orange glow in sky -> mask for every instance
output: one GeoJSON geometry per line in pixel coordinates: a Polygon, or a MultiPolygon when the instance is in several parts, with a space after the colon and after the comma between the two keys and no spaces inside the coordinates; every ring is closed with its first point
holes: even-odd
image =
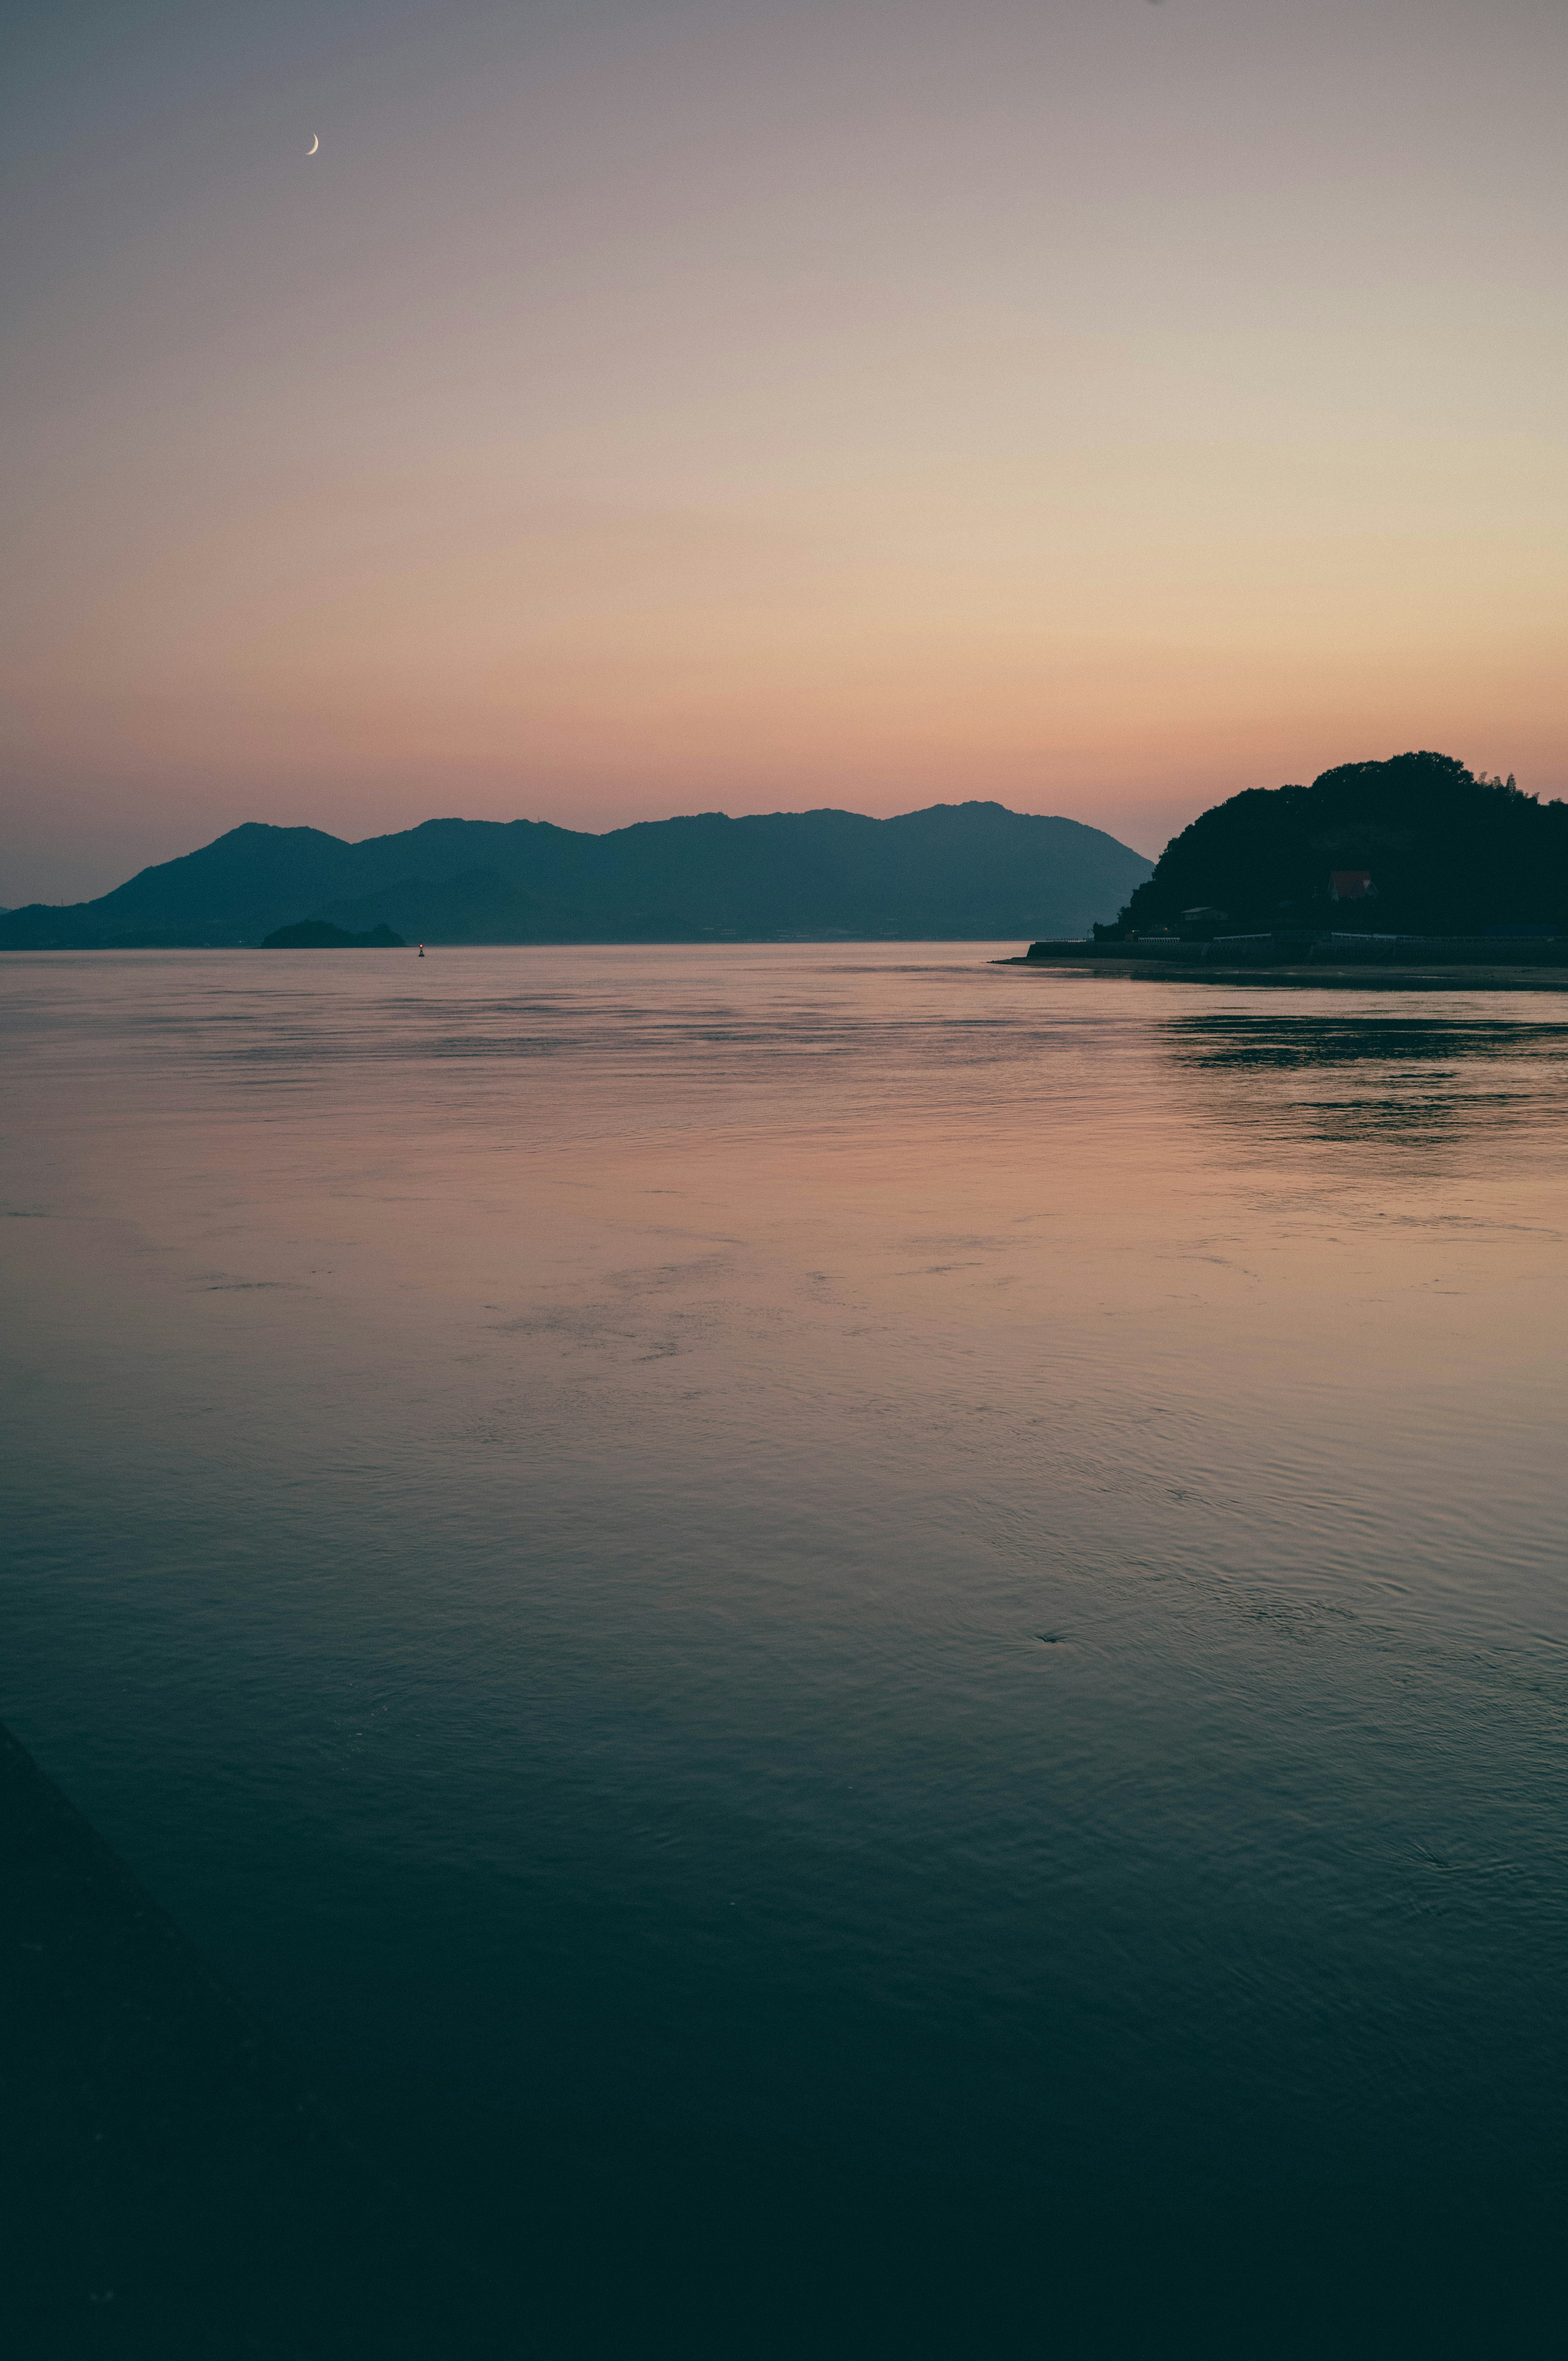
{"type": "Polygon", "coordinates": [[[1568,19],[1548,5],[1080,0],[1047,6],[718,0],[587,8],[282,4],[247,23],[149,5],[36,14],[12,82],[16,138],[9,458],[4,903],[90,894],[247,818],[310,823],[356,837],[446,812],[600,828],[679,810],[844,806],[881,813],[976,795],[1094,821],[1148,852],[1219,796],[1416,745],[1440,748],[1546,795],[1568,792],[1563,664],[1568,555],[1561,104],[1568,90],[1568,19]]]}

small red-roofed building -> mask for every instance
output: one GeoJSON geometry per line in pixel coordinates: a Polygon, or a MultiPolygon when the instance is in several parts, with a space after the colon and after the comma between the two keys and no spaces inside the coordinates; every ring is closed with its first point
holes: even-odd
{"type": "Polygon", "coordinates": [[[1350,871],[1337,871],[1331,873],[1330,885],[1331,898],[1336,902],[1360,900],[1376,895],[1371,873],[1364,870],[1350,871]]]}

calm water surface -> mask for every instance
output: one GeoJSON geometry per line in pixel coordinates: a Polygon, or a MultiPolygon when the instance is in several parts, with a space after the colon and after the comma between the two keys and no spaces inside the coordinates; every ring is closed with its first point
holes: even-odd
{"type": "Polygon", "coordinates": [[[1562,2215],[1568,1649],[1563,1448],[1568,1002],[1556,994],[1233,990],[992,967],[997,945],[10,957],[1,964],[7,1539],[0,1713],[224,1970],[316,2059],[392,2110],[414,2151],[467,2158],[487,2240],[560,2239],[605,2191],[644,2190],[667,2257],[738,2187],[789,2235],[788,2202],[859,2207],[867,2246],[929,2195],[970,2291],[990,2223],[1053,2284],[1069,2270],[1051,2223],[1142,2224],[1173,2204],[1284,2222],[1336,2203],[1408,2225],[1446,2196],[1549,2236],[1562,2215]]]}

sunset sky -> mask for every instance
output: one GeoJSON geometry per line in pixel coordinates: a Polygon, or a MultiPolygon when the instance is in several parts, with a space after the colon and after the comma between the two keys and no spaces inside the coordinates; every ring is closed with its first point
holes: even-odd
{"type": "Polygon", "coordinates": [[[9,38],[4,903],[82,897],[249,818],[365,835],[445,813],[603,828],[677,811],[845,807],[880,814],[975,796],[1097,822],[1147,852],[1220,796],[1420,745],[1566,794],[1568,13],[1552,0],[265,0],[23,4],[9,38]]]}

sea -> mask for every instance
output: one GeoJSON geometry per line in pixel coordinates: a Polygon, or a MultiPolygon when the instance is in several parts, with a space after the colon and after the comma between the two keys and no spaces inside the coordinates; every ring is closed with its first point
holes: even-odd
{"type": "Polygon", "coordinates": [[[0,1717],[323,2087],[454,2261],[436,2355],[1551,2351],[1568,2202],[1567,998],[1554,992],[1232,986],[1000,964],[1018,944],[815,944],[27,954],[0,961],[5,1428],[0,1717]]]}

